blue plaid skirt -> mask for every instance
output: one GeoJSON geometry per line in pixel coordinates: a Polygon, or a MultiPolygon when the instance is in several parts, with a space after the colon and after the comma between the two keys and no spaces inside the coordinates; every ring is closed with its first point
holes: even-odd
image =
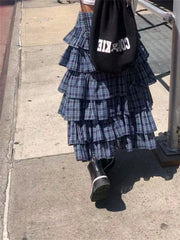
{"type": "Polygon", "coordinates": [[[148,86],[156,82],[155,77],[147,61],[148,53],[139,38],[138,47],[138,56],[133,66],[124,71],[120,74],[109,74],[96,71],[90,60],[89,53],[89,36],[92,17],[92,13],[79,13],[76,23],[73,29],[64,39],[68,46],[60,60],[59,64],[67,68],[67,70],[59,86],[58,90],[64,94],[58,112],[64,119],[68,121],[68,144],[73,145],[77,160],[88,161],[95,155],[97,159],[108,158],[113,158],[117,147],[131,151],[134,149],[152,149],[156,148],[156,144],[154,134],[156,127],[151,112],[153,102],[151,96],[148,86]]]}

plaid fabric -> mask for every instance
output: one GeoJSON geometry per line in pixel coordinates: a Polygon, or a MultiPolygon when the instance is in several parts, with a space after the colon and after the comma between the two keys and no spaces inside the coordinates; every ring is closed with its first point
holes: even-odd
{"type": "MultiPolygon", "coordinates": [[[[70,70],[78,72],[94,72],[96,71],[90,60],[90,55],[88,50],[78,47],[79,48],[72,46],[68,46],[61,58],[59,62],[59,64],[65,67],[70,70]]],[[[147,65],[146,64],[146,61],[149,55],[147,51],[140,40],[139,39],[138,48],[138,55],[136,60],[135,60],[133,65],[129,69],[122,71],[124,72],[120,74],[122,74],[127,71],[131,70],[135,67],[137,67],[137,68],[143,64],[147,65]]],[[[75,46],[79,43],[76,43],[75,46]]]]}
{"type": "Polygon", "coordinates": [[[120,140],[116,140],[107,142],[97,142],[84,144],[80,144],[74,145],[75,154],[78,161],[87,161],[91,160],[92,156],[95,155],[97,159],[104,159],[102,158],[108,159],[113,158],[115,153],[117,147],[118,148],[124,149],[128,152],[134,151],[132,150],[135,149],[146,149],[151,150],[156,148],[156,143],[155,138],[153,133],[147,135],[141,134],[131,135],[120,138],[120,140]]]}
{"type": "Polygon", "coordinates": [[[85,99],[81,100],[73,98],[68,98],[64,93],[60,106],[58,113],[62,115],[65,120],[70,121],[94,120],[106,120],[112,117],[115,117],[119,115],[130,115],[147,110],[151,110],[152,102],[151,96],[148,87],[137,87],[131,89],[131,94],[124,96],[117,96],[112,98],[101,100],[87,100],[85,99]]]}
{"type": "Polygon", "coordinates": [[[115,153],[115,150],[117,145],[117,141],[113,141],[109,142],[95,143],[88,144],[84,144],[74,145],[74,149],[76,158],[78,161],[88,161],[93,158],[91,157],[94,155],[95,155],[97,159],[108,158],[113,158],[115,153]]]}
{"type": "Polygon", "coordinates": [[[60,61],[59,64],[73,71],[80,72],[85,72],[83,73],[91,72],[95,72],[95,68],[91,63],[89,54],[85,51],[87,50],[81,49],[82,48],[77,49],[73,47],[69,46],[66,50],[63,56],[62,56],[60,61]]]}
{"type": "Polygon", "coordinates": [[[82,144],[94,142],[112,141],[119,138],[122,138],[123,136],[141,134],[150,134],[156,130],[156,127],[152,116],[149,111],[144,111],[137,114],[133,114],[132,116],[124,115],[118,116],[115,118],[111,118],[107,120],[99,121],[96,120],[92,121],[82,121],[78,122],[68,121],[68,145],[82,144]]]}
{"type": "Polygon", "coordinates": [[[122,96],[129,95],[129,89],[134,88],[150,85],[149,84],[154,84],[155,80],[154,75],[150,69],[148,64],[146,63],[147,67],[145,69],[145,64],[136,70],[127,71],[122,75],[116,76],[118,75],[113,75],[101,73],[80,73],[68,70],[65,74],[59,86],[58,90],[63,93],[65,93],[68,98],[84,99],[91,100],[99,100],[111,98],[117,96],[122,96]]]}
{"type": "Polygon", "coordinates": [[[88,50],[89,32],[92,18],[92,14],[86,13],[80,13],[74,28],[64,39],[69,45],[62,57],[59,63],[68,69],[63,78],[59,86],[58,90],[64,94],[58,111],[68,122],[68,144],[73,145],[77,160],[86,161],[90,160],[93,154],[99,159],[104,158],[113,158],[117,145],[126,150],[131,152],[134,148],[145,149],[154,149],[156,146],[154,135],[156,128],[151,112],[152,106],[152,100],[148,85],[152,84],[156,81],[153,73],[147,62],[148,53],[139,39],[138,56],[132,67],[119,74],[107,74],[96,72],[93,65],[91,64],[88,50]]]}
{"type": "Polygon", "coordinates": [[[87,50],[89,49],[89,38],[90,28],[92,20],[92,13],[79,13],[76,23],[73,29],[65,36],[63,40],[70,46],[74,47],[75,48],[81,48],[87,50]]]}

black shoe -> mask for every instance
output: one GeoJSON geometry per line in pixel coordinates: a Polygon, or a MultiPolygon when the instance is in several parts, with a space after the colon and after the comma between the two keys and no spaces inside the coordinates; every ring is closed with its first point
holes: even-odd
{"type": "Polygon", "coordinates": [[[114,163],[115,163],[115,159],[113,158],[109,159],[103,159],[99,160],[101,161],[104,172],[106,172],[113,167],[114,163]]]}
{"type": "Polygon", "coordinates": [[[90,197],[92,202],[95,202],[107,198],[109,191],[110,187],[110,183],[108,178],[105,173],[102,167],[101,161],[94,158],[89,162],[88,169],[90,173],[92,182],[92,192],[90,197]]]}

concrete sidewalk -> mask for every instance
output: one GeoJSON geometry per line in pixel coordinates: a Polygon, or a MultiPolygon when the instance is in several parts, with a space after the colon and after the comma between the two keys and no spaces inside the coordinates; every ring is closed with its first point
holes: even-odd
{"type": "MultiPolygon", "coordinates": [[[[89,197],[91,186],[86,163],[76,162],[72,148],[67,146],[66,134],[66,123],[57,113],[61,97],[57,90],[59,83],[66,69],[57,65],[60,57],[67,45],[61,39],[69,32],[75,23],[79,7],[78,3],[70,4],[59,4],[54,0],[32,1],[17,2],[17,13],[16,18],[21,22],[16,22],[16,27],[20,29],[19,34],[21,46],[21,59],[17,107],[17,116],[12,158],[10,163],[9,178],[6,194],[5,211],[3,223],[3,240],[97,240],[116,240],[123,239],[130,240],[161,239],[180,240],[180,194],[178,190],[180,185],[180,175],[178,167],[162,168],[151,151],[137,151],[133,153],[117,152],[116,156],[117,160],[114,168],[110,171],[109,175],[112,185],[111,193],[108,199],[98,204],[91,203],[89,197]],[[22,18],[17,14],[22,13],[22,18]]],[[[136,17],[142,39],[150,54],[149,61],[159,81],[151,87],[154,103],[153,114],[158,127],[157,136],[161,133],[167,131],[169,87],[170,53],[171,49],[171,29],[164,25],[147,29],[149,26],[159,24],[161,20],[148,11],[144,11],[141,6],[137,6],[139,11],[136,17]]]]}

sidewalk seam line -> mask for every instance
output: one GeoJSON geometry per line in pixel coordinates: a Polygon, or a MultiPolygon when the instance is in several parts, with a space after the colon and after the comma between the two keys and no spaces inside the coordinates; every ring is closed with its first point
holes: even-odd
{"type": "Polygon", "coordinates": [[[37,156],[32,157],[28,158],[17,159],[13,159],[13,163],[18,163],[22,161],[24,161],[36,159],[48,158],[60,156],[64,155],[67,156],[65,155],[69,155],[73,154],[74,156],[74,152],[72,151],[73,152],[63,153],[51,155],[46,155],[37,157],[37,156]]]}
{"type": "Polygon", "coordinates": [[[3,225],[3,240],[10,240],[8,229],[8,214],[9,210],[8,212],[9,206],[10,190],[11,178],[12,172],[12,168],[9,170],[8,177],[6,192],[6,197],[4,210],[3,225]]]}

